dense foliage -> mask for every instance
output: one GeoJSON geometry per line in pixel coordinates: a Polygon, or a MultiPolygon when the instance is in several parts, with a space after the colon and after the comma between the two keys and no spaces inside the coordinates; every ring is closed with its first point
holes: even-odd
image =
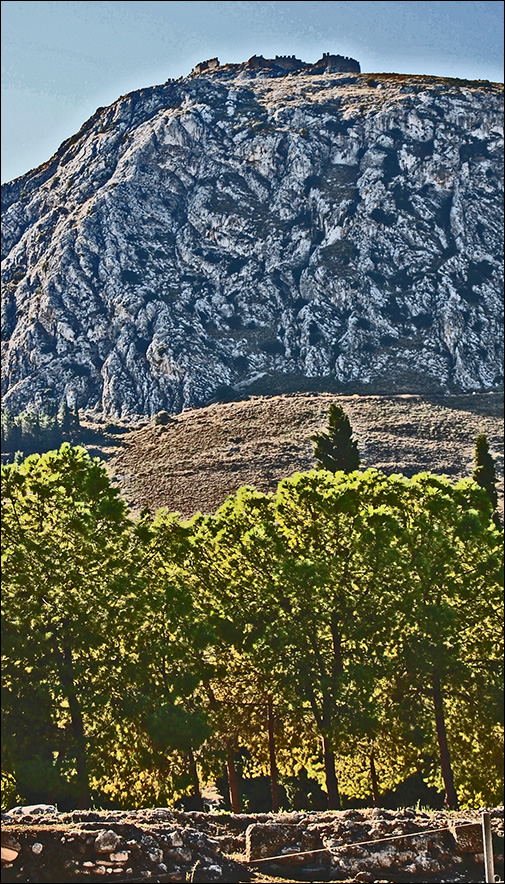
{"type": "Polygon", "coordinates": [[[323,794],[331,808],[350,802],[375,802],[416,775],[445,793],[449,805],[499,802],[502,778],[501,589],[501,531],[492,518],[493,507],[485,490],[470,479],[455,484],[431,474],[386,476],[375,470],[343,472],[319,469],[285,478],[270,496],[244,486],[213,514],[184,522],[166,510],[132,519],[100,462],[66,443],[58,450],[2,467],[3,605],[3,765],[7,793],[26,801],[58,801],[62,806],[167,804],[186,794],[201,808],[201,783],[224,778],[234,810],[247,806],[248,783],[271,780],[273,803],[320,807],[323,794]]]}

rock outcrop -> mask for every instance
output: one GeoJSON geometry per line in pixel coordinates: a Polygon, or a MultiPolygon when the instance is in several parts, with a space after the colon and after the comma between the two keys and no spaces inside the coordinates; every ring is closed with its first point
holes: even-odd
{"type": "Polygon", "coordinates": [[[331,56],[323,56],[318,73],[297,67],[295,58],[211,67],[182,79],[127,95],[95,114],[46,164],[3,187],[3,404],[14,412],[66,401],[113,416],[137,416],[207,404],[223,384],[243,390],[263,373],[297,377],[330,377],[345,391],[358,383],[371,393],[379,382],[394,392],[494,390],[502,383],[502,92],[497,84],[389,74],[333,73],[331,56]]]}

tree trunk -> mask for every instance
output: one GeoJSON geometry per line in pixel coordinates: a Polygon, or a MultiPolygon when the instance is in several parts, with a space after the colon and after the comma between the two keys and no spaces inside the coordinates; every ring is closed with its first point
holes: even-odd
{"type": "Polygon", "coordinates": [[[331,624],[331,628],[333,648],[333,676],[343,673],[343,664],[342,641],[340,632],[338,628],[338,623],[334,618],[331,624]]]}
{"type": "Polygon", "coordinates": [[[234,752],[232,748],[228,754],[226,763],[230,802],[231,806],[232,812],[237,814],[241,813],[241,804],[239,786],[239,782],[234,759],[234,752]]]}
{"type": "Polygon", "coordinates": [[[203,801],[201,793],[196,761],[193,752],[190,750],[188,754],[191,776],[193,783],[193,795],[195,807],[195,810],[200,811],[204,811],[203,801]]]}
{"type": "Polygon", "coordinates": [[[436,673],[433,673],[432,678],[433,695],[437,735],[440,755],[441,770],[445,788],[445,805],[450,809],[458,809],[458,801],[454,783],[454,779],[447,740],[440,679],[436,673]]]}
{"type": "Polygon", "coordinates": [[[327,737],[322,736],[322,743],[324,759],[326,784],[328,797],[328,809],[341,810],[337,779],[335,768],[335,757],[333,752],[330,747],[327,737]]]}
{"type": "Polygon", "coordinates": [[[60,674],[63,689],[69,705],[76,763],[78,795],[77,801],[79,809],[87,809],[91,804],[87,760],[86,743],[82,713],[76,691],[74,680],[72,652],[70,647],[66,645],[60,658],[61,665],[60,674]]]}
{"type": "Polygon", "coordinates": [[[379,795],[378,786],[373,747],[370,753],[370,772],[372,789],[373,803],[373,807],[380,807],[380,800],[379,795]]]}
{"type": "Polygon", "coordinates": [[[272,812],[279,813],[279,802],[278,773],[276,764],[274,726],[273,702],[270,694],[268,697],[268,733],[269,751],[270,773],[272,804],[272,812]]]}

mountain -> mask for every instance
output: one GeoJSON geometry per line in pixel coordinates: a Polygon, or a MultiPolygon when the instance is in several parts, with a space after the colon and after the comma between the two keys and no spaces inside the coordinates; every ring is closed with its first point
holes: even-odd
{"type": "Polygon", "coordinates": [[[497,83],[394,74],[360,74],[357,61],[326,55],[314,66],[290,57],[269,60],[256,57],[238,66],[204,61],[187,77],[123,96],[108,108],[101,108],[43,165],[3,187],[3,402],[12,412],[66,402],[110,416],[136,417],[204,405],[223,394],[239,395],[253,388],[306,389],[311,382],[344,392],[492,391],[502,383],[503,182],[502,89],[497,83]]]}

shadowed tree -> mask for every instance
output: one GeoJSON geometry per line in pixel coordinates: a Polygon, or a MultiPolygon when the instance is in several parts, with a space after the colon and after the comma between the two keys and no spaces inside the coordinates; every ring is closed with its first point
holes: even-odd
{"type": "Polygon", "coordinates": [[[72,414],[68,405],[65,399],[62,400],[58,414],[58,420],[62,435],[68,436],[72,428],[72,414]]]}
{"type": "Polygon", "coordinates": [[[487,438],[485,434],[479,434],[476,439],[474,454],[474,467],[472,475],[472,479],[484,489],[493,507],[493,519],[499,528],[500,522],[498,514],[496,511],[498,501],[498,497],[496,487],[496,474],[494,460],[490,453],[487,438]]]}
{"type": "Polygon", "coordinates": [[[341,471],[348,473],[359,468],[360,460],[357,443],[352,437],[352,429],[348,417],[340,406],[331,403],[328,413],[328,431],[314,434],[311,439],[314,443],[315,468],[328,470],[334,473],[341,471]]]}

